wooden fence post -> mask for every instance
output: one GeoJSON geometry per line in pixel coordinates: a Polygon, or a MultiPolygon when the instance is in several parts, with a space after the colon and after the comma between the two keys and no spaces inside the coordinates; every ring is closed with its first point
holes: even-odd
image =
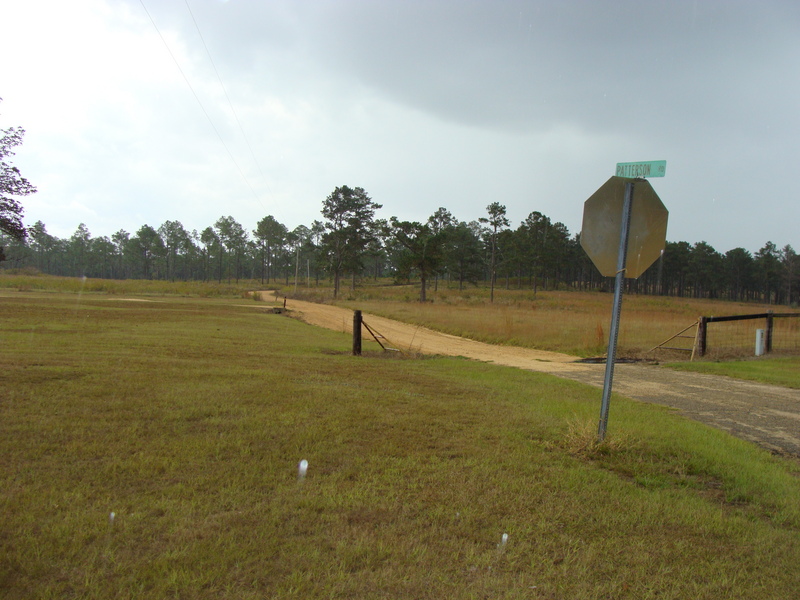
{"type": "Polygon", "coordinates": [[[772,350],[773,331],[774,321],[774,311],[770,310],[767,312],[766,323],[766,329],[765,336],[766,340],[765,345],[765,352],[769,354],[772,350]]]}
{"type": "Polygon", "coordinates": [[[353,324],[353,339],[352,354],[355,356],[360,356],[362,352],[362,338],[361,334],[362,330],[362,312],[359,310],[354,311],[353,324]]]}
{"type": "Polygon", "coordinates": [[[701,357],[705,355],[707,348],[707,317],[700,317],[698,325],[698,355],[701,357]]]}

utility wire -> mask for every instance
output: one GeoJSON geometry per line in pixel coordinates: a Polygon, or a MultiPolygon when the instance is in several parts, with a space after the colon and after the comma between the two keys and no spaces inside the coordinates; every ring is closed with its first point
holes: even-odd
{"type": "Polygon", "coordinates": [[[184,0],[186,6],[205,49],[210,62],[213,68],[234,117],[245,142],[264,182],[271,196],[272,194],[267,178],[265,176],[260,164],[245,132],[240,120],[219,73],[197,22],[189,4],[188,0],[184,0]]]}
{"type": "Polygon", "coordinates": [[[224,140],[203,104],[177,60],[144,3],[144,0],[140,0],[141,5],[176,65],[183,78],[209,122],[226,151],[239,172],[242,178],[258,202],[266,210],[252,186],[224,140]]]}

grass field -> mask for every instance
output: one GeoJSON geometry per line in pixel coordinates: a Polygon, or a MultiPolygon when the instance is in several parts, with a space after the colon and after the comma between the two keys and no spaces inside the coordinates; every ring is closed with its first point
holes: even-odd
{"type": "MultiPolygon", "coordinates": [[[[462,292],[442,284],[428,293],[429,303],[418,303],[419,285],[391,285],[387,279],[379,282],[364,282],[354,290],[344,289],[338,304],[391,318],[490,343],[507,344],[566,353],[581,357],[604,355],[607,349],[613,294],[598,292],[508,290],[498,287],[495,291],[495,302],[490,304],[488,288],[467,286],[462,292]]],[[[624,295],[618,342],[620,355],[661,360],[687,359],[690,353],[649,352],[653,347],[696,322],[699,316],[742,314],[777,310],[783,312],[798,312],[789,308],[714,300],[635,295],[624,295]]],[[[0,272],[0,289],[127,295],[245,298],[253,291],[277,287],[275,299],[286,296],[322,302],[332,302],[332,289],[328,284],[310,288],[304,286],[265,284],[250,279],[235,283],[81,279],[32,275],[6,275],[0,272]]],[[[710,335],[712,346],[729,342],[742,347],[725,353],[727,358],[752,354],[753,336],[750,330],[762,323],[749,320],[744,331],[736,333],[722,331],[716,325],[710,335]],[[744,339],[725,340],[729,336],[738,337],[743,335],[744,339]]],[[[794,319],[788,332],[795,347],[800,346],[800,319],[794,319]]],[[[684,341],[682,345],[691,347],[691,341],[684,341]]],[[[719,356],[712,348],[711,356],[719,356]]]]}
{"type": "Polygon", "coordinates": [[[1,455],[0,596],[10,598],[790,598],[800,590],[800,519],[798,466],[723,433],[680,418],[659,407],[615,398],[613,427],[604,445],[594,443],[599,401],[596,390],[543,375],[448,358],[403,358],[381,355],[349,356],[350,337],[311,327],[264,310],[255,301],[232,297],[145,296],[132,301],[117,294],[7,291],[0,291],[1,455]],[[308,477],[298,480],[297,463],[308,459],[308,477]]]}
{"type": "Polygon", "coordinates": [[[695,362],[673,363],[669,365],[673,369],[726,376],[800,389],[800,357],[789,357],[763,358],[756,360],[749,360],[718,362],[695,362]]]}
{"type": "MultiPolygon", "coordinates": [[[[471,287],[461,292],[441,286],[438,292],[430,291],[429,302],[422,304],[417,301],[418,286],[372,286],[360,287],[348,292],[339,303],[354,308],[391,318],[490,343],[508,344],[539,349],[556,351],[583,357],[603,355],[607,348],[613,298],[613,294],[596,292],[552,291],[535,293],[524,290],[495,290],[495,303],[489,303],[488,290],[471,287]]],[[[712,300],[636,295],[624,295],[618,342],[620,355],[635,357],[688,359],[689,353],[670,354],[647,352],[652,348],[696,322],[699,316],[742,314],[764,312],[777,307],[712,300]]],[[[325,294],[315,290],[305,291],[301,288],[299,293],[315,300],[326,299],[325,294]]],[[[744,353],[752,350],[753,336],[748,333],[744,342],[744,353]]],[[[692,341],[685,341],[682,346],[691,348],[692,341]]],[[[713,340],[716,344],[718,331],[715,327],[713,340]]],[[[738,349],[729,354],[743,354],[738,349]]],[[[795,333],[795,344],[800,344],[795,333]]]]}

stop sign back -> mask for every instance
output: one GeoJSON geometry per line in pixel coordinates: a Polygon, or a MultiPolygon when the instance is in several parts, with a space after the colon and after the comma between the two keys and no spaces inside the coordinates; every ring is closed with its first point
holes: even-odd
{"type": "MultiPolygon", "coordinates": [[[[613,176],[585,201],[581,237],[581,245],[602,275],[612,277],[616,275],[621,233],[623,207],[626,183],[634,181],[630,178],[613,176]]],[[[668,212],[648,181],[636,178],[631,207],[631,218],[627,249],[625,278],[638,278],[661,254],[665,246],[668,212]]]]}

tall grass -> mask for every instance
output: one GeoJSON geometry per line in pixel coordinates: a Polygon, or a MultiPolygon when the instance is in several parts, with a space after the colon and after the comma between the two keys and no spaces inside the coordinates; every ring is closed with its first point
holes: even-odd
{"type": "MultiPolygon", "coordinates": [[[[613,294],[598,292],[551,291],[534,293],[527,290],[495,290],[495,302],[490,304],[487,290],[472,288],[461,291],[442,288],[429,294],[430,302],[418,303],[416,286],[366,286],[349,292],[342,300],[342,304],[376,314],[491,343],[508,344],[567,353],[583,357],[604,354],[608,341],[613,298],[613,294]]],[[[632,295],[624,295],[618,341],[621,355],[639,357],[654,356],[647,351],[697,321],[698,316],[760,312],[768,309],[759,305],[717,301],[632,295]]],[[[676,355],[688,358],[689,353],[676,355]]]]}
{"type": "Polygon", "coordinates": [[[789,598],[797,594],[800,520],[798,467],[726,434],[680,418],[665,409],[615,398],[613,424],[606,444],[593,443],[599,401],[595,389],[539,374],[449,358],[406,358],[367,351],[363,357],[349,356],[349,336],[310,327],[250,304],[219,299],[164,297],[157,302],[131,302],[114,296],[0,291],[2,322],[0,352],[0,511],[0,589],[6,598],[588,598],[789,598]],[[298,481],[297,464],[303,458],[309,462],[307,477],[298,481]]]}

